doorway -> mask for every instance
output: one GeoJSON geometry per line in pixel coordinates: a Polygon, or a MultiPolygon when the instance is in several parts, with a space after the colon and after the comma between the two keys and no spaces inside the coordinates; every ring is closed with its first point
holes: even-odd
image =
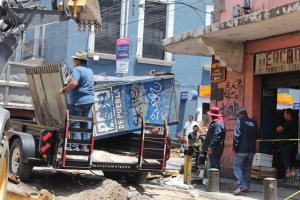
{"type": "MultiPolygon", "coordinates": [[[[261,136],[262,140],[273,140],[271,141],[260,142],[260,152],[263,153],[273,155],[273,166],[277,166],[277,179],[283,178],[285,171],[283,164],[282,154],[280,144],[279,142],[280,134],[285,134],[276,131],[277,127],[282,125],[287,122],[284,118],[284,111],[289,108],[294,110],[293,117],[294,122],[295,120],[295,130],[292,139],[298,139],[299,125],[299,106],[296,105],[299,105],[300,91],[300,87],[295,87],[291,88],[283,88],[267,89],[263,89],[262,101],[261,118],[262,121],[261,126],[262,135],[261,136]]],[[[291,164],[290,168],[294,167],[296,168],[300,167],[300,162],[295,158],[298,153],[298,141],[289,141],[292,146],[292,151],[291,155],[283,155],[290,157],[291,164]]]]}

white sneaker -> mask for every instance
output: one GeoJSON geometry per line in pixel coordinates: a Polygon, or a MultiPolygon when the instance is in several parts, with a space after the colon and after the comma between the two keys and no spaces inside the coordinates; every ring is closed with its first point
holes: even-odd
{"type": "Polygon", "coordinates": [[[72,151],[80,151],[80,150],[79,146],[74,147],[76,148],[72,148],[72,151]]]}
{"type": "Polygon", "coordinates": [[[87,146],[84,146],[81,151],[88,152],[89,152],[89,148],[88,150],[87,146]]]}
{"type": "Polygon", "coordinates": [[[72,151],[72,148],[68,146],[68,148],[67,146],[65,150],[70,151],[72,151]]]}

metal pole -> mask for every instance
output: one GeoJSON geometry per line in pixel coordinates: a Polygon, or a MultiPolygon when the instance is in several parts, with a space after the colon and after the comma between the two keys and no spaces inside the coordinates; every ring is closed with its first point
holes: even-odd
{"type": "Polygon", "coordinates": [[[192,172],[191,174],[192,170],[192,157],[187,155],[185,156],[184,165],[184,183],[190,185],[191,185],[191,176],[192,172]]]}
{"type": "Polygon", "coordinates": [[[272,178],[265,178],[263,182],[263,200],[277,200],[277,183],[276,179],[272,178]]]}
{"type": "Polygon", "coordinates": [[[208,181],[207,190],[209,192],[219,192],[219,170],[215,168],[210,168],[212,169],[209,169],[208,181]]]}

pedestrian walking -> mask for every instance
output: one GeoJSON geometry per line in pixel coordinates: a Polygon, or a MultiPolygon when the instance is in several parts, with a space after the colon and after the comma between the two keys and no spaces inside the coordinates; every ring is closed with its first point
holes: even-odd
{"type": "Polygon", "coordinates": [[[233,163],[234,173],[237,179],[238,188],[232,193],[237,196],[243,192],[249,192],[251,175],[251,169],[254,155],[256,151],[256,140],[259,139],[260,135],[257,122],[255,120],[248,117],[247,112],[245,108],[239,108],[237,112],[237,118],[234,130],[233,143],[233,147],[234,161],[233,163]]]}
{"type": "Polygon", "coordinates": [[[209,158],[210,164],[210,168],[215,168],[219,170],[220,172],[220,159],[223,153],[224,147],[224,143],[226,136],[226,127],[224,121],[223,116],[220,111],[220,109],[216,107],[212,107],[210,111],[206,113],[211,116],[212,121],[209,126],[204,142],[203,147],[202,146],[203,151],[206,151],[209,158]]]}
{"type": "MultiPolygon", "coordinates": [[[[94,102],[94,75],[91,69],[87,65],[87,53],[82,51],[77,51],[73,58],[74,68],[70,78],[68,81],[68,85],[63,88],[59,90],[59,94],[64,95],[69,91],[69,98],[70,102],[68,102],[70,107],[69,109],[72,116],[88,117],[89,113],[94,102]]],[[[90,134],[74,133],[71,135],[72,139],[81,140],[90,140],[90,134]]],[[[70,126],[74,128],[81,128],[88,129],[88,122],[79,122],[71,121],[70,126]]],[[[87,146],[83,146],[81,150],[78,145],[72,145],[70,150],[78,151],[80,150],[85,151],[89,151],[87,146]]]]}

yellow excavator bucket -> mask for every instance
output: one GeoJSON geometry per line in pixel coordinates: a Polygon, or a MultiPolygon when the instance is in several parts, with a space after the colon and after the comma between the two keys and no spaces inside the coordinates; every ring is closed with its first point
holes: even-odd
{"type": "MultiPolygon", "coordinates": [[[[102,26],[102,21],[100,12],[100,8],[98,0],[68,0],[68,9],[69,7],[71,14],[72,12],[72,17],[76,22],[78,25],[78,31],[82,31],[84,32],[86,31],[86,27],[87,25],[90,33],[91,31],[91,25],[94,25],[94,31],[96,32],[100,32],[102,31],[101,24],[102,26]]],[[[64,0],[63,1],[59,3],[59,10],[64,10],[64,0]]]]}

